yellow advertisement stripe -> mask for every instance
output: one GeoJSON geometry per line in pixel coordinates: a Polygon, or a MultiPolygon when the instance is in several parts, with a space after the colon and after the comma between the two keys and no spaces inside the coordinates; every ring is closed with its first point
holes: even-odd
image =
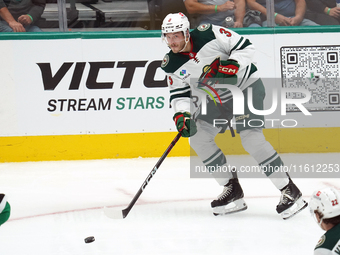
{"type": "MultiPolygon", "coordinates": [[[[65,160],[105,159],[106,158],[125,158],[148,157],[160,157],[164,152],[176,135],[176,132],[165,132],[163,133],[148,133],[126,134],[81,135],[42,136],[12,137],[0,137],[0,162],[13,162],[36,161],[65,160]]],[[[189,155],[189,148],[187,139],[181,138],[169,155],[170,156],[176,156],[189,155]]]]}
{"type": "MultiPolygon", "coordinates": [[[[115,134],[91,135],[72,135],[50,136],[3,137],[0,137],[0,162],[48,161],[53,160],[77,160],[94,159],[117,158],[156,157],[160,157],[164,152],[176,135],[176,132],[162,132],[158,133],[115,134]]],[[[267,139],[279,153],[311,153],[340,152],[340,127],[333,128],[303,128],[281,129],[264,129],[264,133],[267,139]]],[[[224,134],[220,134],[216,139],[217,143],[222,149],[226,155],[230,155],[247,154],[242,147],[239,135],[234,138],[232,138],[228,129],[224,134]]],[[[181,138],[168,156],[190,156],[190,149],[187,138],[181,138]]]]}
{"type": "MultiPolygon", "coordinates": [[[[340,127],[333,127],[331,128],[294,128],[272,129],[264,129],[263,131],[266,138],[278,153],[317,153],[340,152],[340,143],[338,142],[340,139],[340,127]]],[[[236,134],[236,137],[231,139],[230,131],[226,130],[225,134],[219,134],[215,140],[219,147],[223,150],[225,154],[248,154],[243,148],[241,144],[240,136],[236,134]]]]}

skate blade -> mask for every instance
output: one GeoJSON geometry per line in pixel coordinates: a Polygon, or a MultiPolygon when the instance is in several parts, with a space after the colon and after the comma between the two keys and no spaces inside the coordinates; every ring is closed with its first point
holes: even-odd
{"type": "Polygon", "coordinates": [[[301,198],[303,197],[300,197],[294,204],[294,205],[282,212],[281,215],[284,220],[286,220],[293,217],[295,215],[300,212],[308,206],[308,203],[301,198]]]}
{"type": "Polygon", "coordinates": [[[221,215],[225,215],[235,213],[246,210],[247,208],[247,206],[243,198],[237,200],[232,202],[225,206],[214,207],[213,210],[213,214],[216,216],[221,215]]]}

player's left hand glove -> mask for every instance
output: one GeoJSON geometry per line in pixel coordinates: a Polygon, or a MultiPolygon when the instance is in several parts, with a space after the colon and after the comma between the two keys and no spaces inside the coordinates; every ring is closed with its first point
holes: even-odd
{"type": "Polygon", "coordinates": [[[183,137],[189,137],[197,133],[197,127],[195,121],[191,119],[191,114],[187,112],[181,113],[183,112],[179,112],[174,115],[173,119],[175,122],[177,130],[181,133],[183,137]]]}

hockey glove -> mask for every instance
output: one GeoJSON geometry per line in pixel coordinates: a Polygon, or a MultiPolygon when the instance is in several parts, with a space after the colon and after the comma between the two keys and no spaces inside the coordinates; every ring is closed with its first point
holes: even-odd
{"type": "Polygon", "coordinates": [[[191,117],[190,113],[186,112],[182,113],[183,112],[179,112],[174,115],[173,119],[175,122],[176,127],[178,131],[182,134],[183,137],[189,137],[197,133],[197,127],[195,122],[191,118],[191,117]]]}
{"type": "Polygon", "coordinates": [[[240,66],[237,61],[233,60],[228,60],[224,61],[221,61],[219,66],[218,69],[218,73],[216,74],[216,78],[220,84],[228,84],[233,85],[237,84],[237,73],[239,69],[240,66]]]}
{"type": "Polygon", "coordinates": [[[237,61],[233,60],[222,60],[221,62],[219,58],[216,58],[204,71],[201,75],[199,79],[199,87],[202,87],[208,85],[208,86],[212,86],[217,83],[235,85],[237,82],[237,73],[239,69],[239,65],[237,61]]]}

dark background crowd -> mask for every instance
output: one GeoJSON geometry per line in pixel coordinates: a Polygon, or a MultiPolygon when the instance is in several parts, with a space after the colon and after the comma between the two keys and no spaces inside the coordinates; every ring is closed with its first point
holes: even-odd
{"type": "MultiPolygon", "coordinates": [[[[182,12],[189,17],[192,28],[204,23],[210,23],[227,27],[239,28],[244,27],[264,27],[271,26],[267,21],[268,15],[266,5],[266,0],[169,0],[65,0],[59,0],[65,3],[68,30],[95,31],[128,30],[159,30],[161,22],[168,13],[182,12]]],[[[27,32],[58,31],[62,17],[56,0],[0,0],[0,32],[27,32]]],[[[331,25],[339,25],[340,19],[340,8],[335,0],[273,0],[274,6],[274,26],[308,26],[331,25]]]]}

